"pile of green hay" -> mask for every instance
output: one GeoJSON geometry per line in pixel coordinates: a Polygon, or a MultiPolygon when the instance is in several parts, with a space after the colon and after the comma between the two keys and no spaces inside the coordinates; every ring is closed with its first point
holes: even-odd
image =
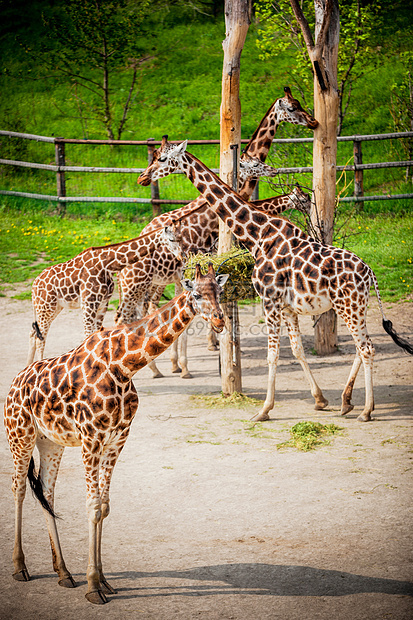
{"type": "Polygon", "coordinates": [[[189,254],[187,266],[184,273],[184,277],[190,279],[194,279],[196,263],[199,263],[203,274],[207,272],[209,263],[212,262],[215,270],[222,274],[229,274],[229,277],[224,287],[220,300],[223,303],[240,300],[251,300],[257,298],[257,294],[254,288],[251,280],[253,268],[255,263],[254,259],[248,251],[236,247],[221,255],[199,254],[189,254]]]}
{"type": "Polygon", "coordinates": [[[326,424],[324,425],[318,422],[307,421],[303,421],[294,425],[290,430],[291,437],[289,441],[277,444],[277,449],[293,447],[301,451],[309,451],[320,445],[329,443],[327,436],[339,434],[344,429],[332,424],[326,424]]]}

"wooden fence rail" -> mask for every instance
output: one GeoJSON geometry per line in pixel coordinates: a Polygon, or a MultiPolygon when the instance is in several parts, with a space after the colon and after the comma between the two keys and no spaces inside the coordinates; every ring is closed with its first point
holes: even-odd
{"type": "MultiPolygon", "coordinates": [[[[53,201],[63,204],[71,202],[144,203],[151,203],[155,216],[159,213],[161,204],[187,204],[190,199],[180,200],[161,199],[158,183],[151,184],[151,198],[109,197],[91,197],[87,196],[75,197],[66,195],[66,172],[91,173],[115,173],[140,174],[145,168],[125,168],[94,166],[67,166],[65,159],[65,144],[94,145],[147,146],[148,164],[152,161],[154,148],[162,142],[151,138],[146,140],[90,140],[58,138],[0,130],[0,136],[7,136],[11,138],[18,138],[50,143],[55,145],[55,165],[4,159],[0,159],[0,165],[23,167],[49,171],[56,174],[57,195],[49,195],[0,189],[0,194],[53,201]]],[[[413,160],[362,164],[362,142],[374,140],[404,139],[413,137],[413,132],[399,132],[384,134],[341,136],[337,138],[339,142],[353,141],[354,163],[343,166],[337,166],[337,171],[349,171],[354,172],[354,195],[350,197],[339,197],[340,202],[362,202],[367,201],[409,199],[413,198],[413,194],[402,194],[367,196],[363,196],[363,171],[382,168],[402,167],[409,168],[413,167],[413,160]]],[[[312,143],[314,138],[275,138],[272,143],[277,144],[312,143]]],[[[279,174],[306,173],[312,173],[313,167],[278,168],[279,174]]],[[[218,145],[220,140],[188,140],[189,145],[218,145]]],[[[245,139],[240,142],[245,145],[249,141],[245,139]]],[[[217,168],[212,171],[218,172],[217,168]]]]}

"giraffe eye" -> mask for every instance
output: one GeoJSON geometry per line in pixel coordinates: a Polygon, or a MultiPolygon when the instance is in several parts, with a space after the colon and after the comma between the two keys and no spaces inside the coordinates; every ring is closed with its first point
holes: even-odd
{"type": "Polygon", "coordinates": [[[195,300],[199,300],[203,297],[201,295],[197,293],[193,293],[193,296],[195,300]]]}
{"type": "Polygon", "coordinates": [[[166,158],[168,157],[164,156],[160,158],[159,157],[159,162],[164,162],[168,159],[166,158]]]}

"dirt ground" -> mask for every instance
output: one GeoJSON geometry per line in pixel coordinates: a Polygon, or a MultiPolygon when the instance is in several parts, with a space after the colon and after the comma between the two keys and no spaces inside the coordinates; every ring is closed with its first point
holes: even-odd
{"type": "MultiPolygon", "coordinates": [[[[0,432],[1,538],[0,546],[1,600],[0,614],[3,619],[81,620],[89,618],[174,620],[195,618],[251,620],[272,619],[388,619],[407,620],[413,616],[411,503],[412,479],[412,395],[413,359],[397,347],[383,331],[376,300],[372,299],[369,314],[369,329],[376,348],[374,421],[365,425],[356,420],[364,402],[364,378],[361,370],[354,391],[355,409],[345,418],[339,417],[340,397],[354,354],[354,345],[343,324],[339,326],[340,351],[330,358],[313,357],[311,319],[301,320],[306,352],[315,375],[331,405],[323,412],[316,412],[301,369],[292,356],[284,329],[277,381],[277,402],[269,421],[252,430],[246,422],[259,407],[214,409],[194,404],[191,394],[219,393],[218,354],[206,351],[204,326],[196,320],[189,341],[189,362],[194,379],[186,380],[171,374],[168,352],[158,360],[165,377],[154,381],[146,368],[135,376],[141,404],[127,443],[115,469],[111,490],[111,513],[104,526],[103,553],[105,574],[117,592],[103,608],[86,602],[87,530],[84,481],[79,448],[65,450],[56,490],[56,510],[62,517],[58,525],[66,562],[79,586],[71,591],[58,586],[52,567],[47,533],[41,509],[28,491],[24,511],[24,546],[31,582],[21,584],[11,579],[15,504],[10,490],[12,463],[4,432],[0,432]],[[276,445],[289,438],[288,428],[302,420],[333,422],[345,430],[330,443],[308,454],[292,449],[277,450],[276,445]]],[[[3,404],[12,379],[25,365],[32,314],[30,303],[12,300],[13,290],[0,300],[1,334],[0,398],[3,404]]],[[[266,386],[266,337],[258,306],[241,309],[244,394],[264,399],[266,386]]],[[[53,323],[46,347],[46,355],[62,354],[81,341],[82,328],[79,312],[65,312],[53,323]]],[[[413,342],[413,303],[385,308],[397,331],[413,342]]],[[[105,324],[112,325],[113,312],[107,313],[105,324]]]]}

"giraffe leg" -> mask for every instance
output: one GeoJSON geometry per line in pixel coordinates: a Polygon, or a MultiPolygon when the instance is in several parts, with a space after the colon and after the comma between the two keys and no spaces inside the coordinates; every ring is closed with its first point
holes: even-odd
{"type": "MultiPolygon", "coordinates": [[[[5,413],[5,420],[10,449],[12,454],[14,466],[14,473],[12,479],[12,490],[15,502],[15,537],[13,555],[14,572],[12,577],[17,581],[30,581],[30,576],[26,566],[22,543],[22,528],[23,506],[26,490],[26,482],[29,465],[33,452],[35,446],[36,436],[34,427],[25,423],[23,427],[17,422],[17,427],[10,431],[7,423],[8,417],[19,420],[23,417],[19,415],[21,408],[15,408],[12,412],[10,407],[5,413]],[[18,430],[20,433],[20,441],[16,440],[18,430]]],[[[30,416],[25,416],[23,421],[30,420],[30,416]]]]}
{"type": "Polygon", "coordinates": [[[208,345],[207,347],[209,351],[214,351],[219,350],[219,348],[218,339],[216,334],[212,328],[210,322],[208,322],[208,326],[207,339],[208,345]]]}
{"type": "Polygon", "coordinates": [[[320,388],[315,380],[305,356],[299,327],[298,316],[291,311],[283,310],[282,312],[282,316],[286,324],[290,341],[292,351],[294,356],[299,362],[303,370],[310,387],[311,393],[315,401],[315,410],[323,410],[328,404],[328,402],[324,397],[320,388]]]}
{"type": "Polygon", "coordinates": [[[51,325],[53,321],[61,312],[62,308],[58,307],[57,303],[49,303],[48,308],[36,308],[35,315],[37,315],[37,327],[33,326],[29,339],[29,349],[27,361],[27,366],[35,360],[37,361],[43,359],[46,341],[47,336],[51,325]],[[39,338],[39,332],[43,339],[39,338]]]}
{"type": "Polygon", "coordinates": [[[109,491],[111,479],[115,464],[124,445],[122,445],[115,448],[107,449],[104,453],[101,465],[99,480],[100,495],[102,503],[101,518],[98,524],[98,529],[97,533],[98,537],[97,558],[97,565],[99,573],[100,586],[104,593],[109,594],[115,594],[116,592],[106,579],[103,572],[101,554],[101,546],[102,538],[103,520],[109,515],[110,509],[109,491]]]}
{"type": "Polygon", "coordinates": [[[255,422],[269,420],[269,412],[273,409],[275,400],[275,389],[276,371],[279,355],[280,325],[281,315],[280,310],[269,302],[263,304],[268,332],[268,369],[269,367],[266,399],[262,408],[258,414],[250,419],[255,422]]]}
{"type": "MultiPolygon", "coordinates": [[[[344,320],[352,336],[356,346],[357,353],[344,391],[347,399],[347,392],[351,398],[351,395],[355,379],[360,366],[360,359],[363,363],[365,375],[365,405],[363,411],[358,417],[358,421],[366,422],[371,420],[371,414],[374,409],[373,376],[373,364],[375,351],[371,340],[367,332],[367,328],[365,318],[367,306],[367,295],[366,298],[364,312],[360,312],[357,318],[353,318],[352,314],[347,314],[344,308],[337,308],[337,312],[344,320]]],[[[358,305],[362,308],[361,301],[358,305]]]]}
{"type": "Polygon", "coordinates": [[[101,587],[98,563],[99,544],[98,535],[98,525],[102,517],[102,502],[100,497],[98,480],[100,459],[98,453],[90,453],[83,444],[82,451],[82,457],[85,469],[85,473],[87,489],[86,509],[87,509],[89,529],[89,555],[87,573],[88,590],[85,596],[89,602],[101,605],[107,603],[107,598],[101,587]]]}
{"type": "Polygon", "coordinates": [[[180,344],[180,349],[179,362],[182,370],[181,373],[181,379],[189,379],[194,377],[190,372],[188,368],[187,348],[187,344],[188,336],[187,330],[185,330],[181,335],[178,340],[180,344]]]}
{"type": "Polygon", "coordinates": [[[362,360],[357,350],[356,356],[353,363],[351,371],[342,395],[342,400],[341,415],[345,415],[351,411],[354,407],[351,402],[352,394],[356,378],[360,368],[362,360]]]}
{"type": "MultiPolygon", "coordinates": [[[[40,457],[40,467],[39,474],[44,491],[44,495],[50,506],[53,510],[54,504],[54,489],[62,456],[64,451],[64,447],[56,444],[43,436],[38,436],[36,443],[40,457]]],[[[43,509],[48,530],[52,554],[54,571],[58,574],[60,586],[68,588],[76,587],[76,584],[72,576],[66,567],[63,557],[56,525],[56,520],[47,510],[43,509]]]]}

